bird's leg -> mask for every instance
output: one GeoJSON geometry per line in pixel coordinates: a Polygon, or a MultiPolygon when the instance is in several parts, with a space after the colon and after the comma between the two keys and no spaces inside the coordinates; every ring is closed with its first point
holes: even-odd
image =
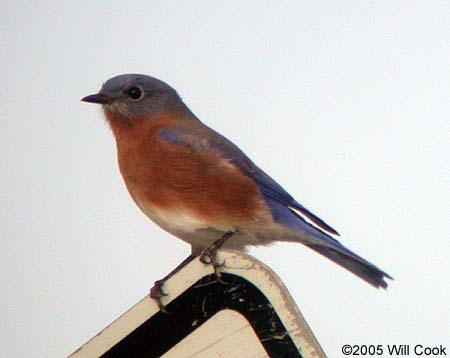
{"type": "Polygon", "coordinates": [[[163,291],[162,287],[166,281],[179,271],[197,256],[191,253],[188,257],[183,260],[179,265],[167,275],[163,278],[159,280],[155,281],[154,286],[150,290],[150,297],[156,301],[160,310],[164,313],[170,313],[166,309],[164,305],[161,301],[161,297],[169,295],[163,291]]]}
{"type": "Polygon", "coordinates": [[[223,245],[235,232],[226,232],[221,238],[217,240],[210,246],[202,251],[199,259],[202,263],[207,264],[212,264],[214,268],[214,272],[219,281],[221,276],[219,269],[221,267],[225,264],[223,263],[220,264],[216,262],[216,258],[217,252],[223,245]]]}
{"type": "MultiPolygon", "coordinates": [[[[160,310],[164,313],[169,313],[166,309],[164,305],[161,301],[161,298],[168,295],[163,291],[162,287],[166,281],[188,264],[190,262],[198,256],[198,250],[193,249],[192,253],[179,264],[178,266],[162,279],[155,281],[154,286],[150,290],[150,297],[156,301],[160,310]]],[[[207,264],[213,264],[214,270],[216,276],[220,282],[224,283],[220,278],[219,268],[223,266],[225,263],[220,264],[216,262],[216,256],[217,252],[223,245],[235,232],[226,232],[222,237],[214,242],[211,246],[207,248],[202,251],[199,258],[202,263],[207,264]]]]}

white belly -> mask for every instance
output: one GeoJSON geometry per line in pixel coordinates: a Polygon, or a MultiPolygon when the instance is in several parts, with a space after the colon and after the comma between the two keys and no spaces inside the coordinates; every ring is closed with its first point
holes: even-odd
{"type": "Polygon", "coordinates": [[[237,227],[232,224],[227,224],[223,222],[219,223],[212,223],[202,219],[186,211],[165,210],[147,205],[141,205],[137,203],[146,216],[163,229],[182,240],[188,243],[195,248],[206,248],[213,244],[216,240],[220,239],[226,232],[236,232],[225,244],[223,248],[243,250],[245,246],[267,244],[267,242],[262,242],[256,236],[254,231],[247,228],[237,227]]]}

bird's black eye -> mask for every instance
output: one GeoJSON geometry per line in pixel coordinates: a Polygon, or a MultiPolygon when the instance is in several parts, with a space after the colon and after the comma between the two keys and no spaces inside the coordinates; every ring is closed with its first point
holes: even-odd
{"type": "Polygon", "coordinates": [[[132,87],[127,90],[126,89],[126,93],[131,99],[136,101],[137,100],[141,99],[143,96],[143,92],[141,88],[137,87],[132,87]]]}

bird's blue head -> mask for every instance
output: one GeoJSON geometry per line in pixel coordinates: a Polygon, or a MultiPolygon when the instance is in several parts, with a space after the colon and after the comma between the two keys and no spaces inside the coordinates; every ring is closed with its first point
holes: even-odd
{"type": "Polygon", "coordinates": [[[164,82],[153,77],[140,74],[123,74],[111,78],[105,82],[98,93],[87,96],[81,99],[85,102],[101,104],[104,110],[117,118],[128,120],[139,117],[146,116],[151,116],[165,110],[176,110],[174,109],[185,107],[180,97],[174,89],[164,82]]]}

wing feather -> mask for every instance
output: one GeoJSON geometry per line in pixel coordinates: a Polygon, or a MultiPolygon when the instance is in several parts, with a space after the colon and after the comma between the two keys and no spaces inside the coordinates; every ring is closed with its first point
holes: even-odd
{"type": "Polygon", "coordinates": [[[261,193],[265,196],[289,208],[296,210],[322,230],[328,233],[339,236],[339,233],[333,228],[299,203],[273,179],[255,164],[235,145],[223,136],[211,129],[205,126],[193,126],[192,123],[190,127],[172,128],[164,128],[160,130],[158,134],[159,138],[168,142],[178,145],[183,145],[189,147],[192,151],[214,150],[219,152],[233,164],[239,167],[243,173],[254,180],[258,186],[261,193]]]}

